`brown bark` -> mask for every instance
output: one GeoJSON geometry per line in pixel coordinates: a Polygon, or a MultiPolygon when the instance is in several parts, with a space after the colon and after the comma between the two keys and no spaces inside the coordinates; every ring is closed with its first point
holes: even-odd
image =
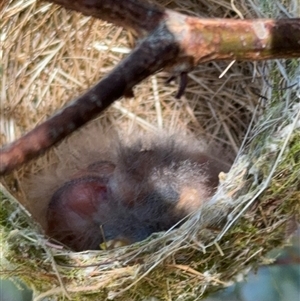
{"type": "Polygon", "coordinates": [[[275,20],[271,19],[243,20],[221,19],[201,19],[181,14],[141,0],[52,0],[47,1],[58,4],[66,8],[74,10],[90,16],[96,17],[133,30],[140,34],[148,33],[152,31],[160,25],[165,24],[167,29],[175,36],[176,40],[180,45],[185,55],[192,57],[195,65],[201,62],[213,60],[235,59],[242,60],[260,60],[276,58],[291,58],[300,56],[300,18],[275,20]]]}
{"type": "Polygon", "coordinates": [[[58,142],[103,111],[114,101],[124,95],[130,94],[134,86],[150,75],[171,63],[172,59],[178,55],[179,49],[173,39],[172,35],[166,35],[163,29],[156,31],[125,59],[108,75],[86,93],[74,101],[62,110],[46,121],[25,135],[6,147],[0,149],[0,175],[8,173],[21,164],[41,154],[58,142]]]}
{"type": "Polygon", "coordinates": [[[11,171],[21,164],[39,155],[100,113],[115,100],[125,95],[130,95],[132,87],[150,75],[166,67],[170,67],[175,75],[182,75],[183,83],[179,91],[181,95],[187,72],[199,63],[214,60],[234,59],[245,60],[256,60],[300,57],[300,19],[264,20],[199,19],[181,14],[150,4],[135,0],[48,0],[84,14],[107,20],[134,30],[140,35],[149,34],[142,43],[106,77],[86,93],[53,117],[13,143],[0,150],[0,175],[11,171]]]}
{"type": "Polygon", "coordinates": [[[283,19],[279,20],[269,19],[243,20],[221,19],[201,19],[185,16],[172,11],[167,11],[166,25],[170,32],[174,35],[184,54],[193,58],[193,64],[196,65],[202,62],[217,60],[231,59],[242,60],[259,60],[300,57],[300,18],[292,19],[283,19]]]}
{"type": "Polygon", "coordinates": [[[135,0],[73,0],[45,0],[72,10],[78,11],[87,16],[90,16],[104,20],[119,26],[122,26],[128,29],[131,29],[140,34],[146,33],[154,30],[154,29],[160,22],[163,18],[165,10],[164,8],[154,4],[151,4],[145,1],[135,0]]]}

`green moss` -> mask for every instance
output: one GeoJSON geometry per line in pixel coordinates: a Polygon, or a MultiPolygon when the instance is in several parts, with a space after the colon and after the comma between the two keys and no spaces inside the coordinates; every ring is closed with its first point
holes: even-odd
{"type": "MultiPolygon", "coordinates": [[[[225,188],[222,198],[231,204],[230,211],[231,215],[237,207],[242,210],[254,196],[258,195],[247,209],[219,240],[218,235],[222,229],[219,224],[216,230],[207,229],[200,223],[192,226],[188,233],[174,232],[171,236],[149,246],[148,242],[157,239],[162,235],[154,235],[146,241],[123,250],[85,254],[78,254],[50,247],[37,226],[27,214],[10,195],[0,191],[1,202],[0,211],[0,242],[5,260],[0,261],[2,277],[16,276],[40,292],[45,292],[55,287],[59,289],[58,300],[65,300],[58,278],[58,274],[68,289],[72,300],[106,300],[108,296],[115,296],[114,300],[141,300],[147,297],[155,296],[160,300],[194,300],[203,294],[203,297],[223,287],[226,282],[233,281],[238,274],[250,267],[255,267],[265,262],[269,251],[284,244],[287,223],[294,217],[300,222],[300,130],[296,127],[285,145],[289,132],[289,128],[294,122],[297,111],[293,106],[300,102],[294,89],[276,89],[284,87],[281,71],[283,68],[291,82],[296,78],[299,67],[299,60],[281,61],[281,69],[276,61],[267,63],[268,69],[264,70],[269,82],[273,87],[263,115],[258,120],[252,131],[242,157],[238,158],[235,167],[237,175],[242,174],[240,178],[233,176],[225,188]],[[270,182],[262,189],[272,170],[277,157],[282,154],[270,182]],[[181,243],[174,248],[171,243],[181,238],[181,243]],[[162,253],[165,247],[170,249],[162,253]],[[145,276],[135,283],[143,275],[145,276]]],[[[272,1],[260,1],[261,10],[266,12],[265,16],[274,15],[277,8],[272,1]]]]}

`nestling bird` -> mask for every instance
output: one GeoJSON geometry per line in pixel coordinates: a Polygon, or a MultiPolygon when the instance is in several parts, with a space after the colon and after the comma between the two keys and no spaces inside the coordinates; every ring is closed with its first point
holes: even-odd
{"type": "Polygon", "coordinates": [[[65,177],[65,181],[56,188],[50,199],[47,211],[46,233],[50,237],[61,242],[76,251],[91,249],[100,249],[100,246],[110,247],[137,242],[146,238],[154,232],[166,231],[199,208],[202,204],[212,196],[218,184],[218,176],[220,172],[228,170],[228,165],[208,155],[198,143],[185,137],[165,136],[160,135],[149,139],[141,137],[134,142],[128,144],[119,140],[114,145],[115,149],[110,151],[109,147],[101,157],[101,151],[96,155],[91,152],[90,157],[96,157],[94,162],[90,159],[88,164],[65,177]]]}

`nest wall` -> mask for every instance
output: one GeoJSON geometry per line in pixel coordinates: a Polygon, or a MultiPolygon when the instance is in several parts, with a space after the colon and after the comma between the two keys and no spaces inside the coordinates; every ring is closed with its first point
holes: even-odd
{"type": "MultiPolygon", "coordinates": [[[[299,73],[299,59],[259,63],[237,62],[219,79],[230,62],[208,63],[200,66],[189,75],[189,83],[185,94],[179,101],[175,97],[177,84],[164,84],[169,75],[163,72],[152,76],[135,88],[135,98],[116,101],[102,116],[59,146],[1,180],[1,243],[3,256],[1,276],[19,277],[35,290],[35,301],[50,296],[61,300],[67,295],[73,300],[142,300],[153,296],[159,300],[195,300],[231,283],[247,270],[270,261],[266,256],[268,251],[283,244],[289,230],[299,219],[300,179],[300,164],[299,73]],[[235,160],[231,171],[221,178],[221,185],[213,198],[178,229],[165,233],[155,234],[143,242],[109,251],[75,253],[51,244],[44,235],[41,227],[36,221],[39,214],[45,210],[45,204],[32,203],[28,187],[28,179],[46,170],[59,158],[61,146],[76,149],[76,139],[100,125],[104,129],[113,129],[127,137],[134,130],[145,134],[163,131],[170,132],[180,131],[199,139],[204,139],[208,145],[218,145],[235,160]]],[[[1,122],[1,144],[11,142],[44,120],[107,74],[136,44],[132,33],[102,21],[82,16],[44,2],[11,0],[1,10],[2,51],[1,122]]],[[[299,4],[295,1],[241,1],[235,4],[229,1],[191,1],[160,1],[161,4],[187,14],[206,17],[254,18],[259,17],[291,17],[299,15],[299,4]]]]}

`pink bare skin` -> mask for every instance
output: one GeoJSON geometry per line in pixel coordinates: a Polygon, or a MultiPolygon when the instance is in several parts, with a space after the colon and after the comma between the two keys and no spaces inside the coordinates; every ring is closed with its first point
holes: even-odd
{"type": "Polygon", "coordinates": [[[155,143],[145,150],[138,142],[132,146],[121,146],[115,162],[103,161],[97,161],[86,168],[77,172],[57,189],[52,196],[48,209],[47,218],[48,225],[46,231],[49,237],[59,241],[74,250],[79,251],[91,249],[100,249],[104,242],[119,241],[125,244],[130,244],[144,239],[155,232],[166,231],[179,222],[187,215],[196,211],[206,201],[212,196],[219,182],[218,176],[221,171],[227,171],[227,167],[204,153],[192,147],[180,147],[171,140],[155,143]]]}

